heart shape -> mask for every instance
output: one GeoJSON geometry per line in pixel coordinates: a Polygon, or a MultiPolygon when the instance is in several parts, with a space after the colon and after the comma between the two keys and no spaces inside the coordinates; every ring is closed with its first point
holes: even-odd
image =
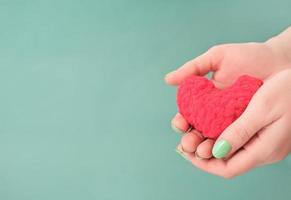
{"type": "Polygon", "coordinates": [[[192,75],[181,83],[178,88],[177,97],[178,112],[184,117],[188,123],[205,137],[215,139],[234,121],[243,113],[252,97],[263,83],[264,82],[256,78],[245,75],[239,77],[233,85],[224,89],[219,89],[214,86],[213,82],[204,77],[200,76],[192,75]]]}

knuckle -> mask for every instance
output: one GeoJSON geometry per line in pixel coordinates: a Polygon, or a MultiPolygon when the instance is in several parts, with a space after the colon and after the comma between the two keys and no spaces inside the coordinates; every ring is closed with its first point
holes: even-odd
{"type": "Polygon", "coordinates": [[[244,141],[244,142],[249,140],[251,137],[251,133],[248,127],[241,121],[240,121],[238,126],[235,126],[234,131],[236,135],[237,138],[238,136],[239,141],[244,141]]]}
{"type": "Polygon", "coordinates": [[[211,58],[211,62],[216,64],[220,64],[221,63],[225,53],[226,45],[216,45],[212,47],[206,52],[208,53],[211,58]]]}
{"type": "Polygon", "coordinates": [[[267,95],[263,93],[262,94],[262,95],[260,99],[260,107],[263,111],[264,110],[271,107],[271,101],[272,103],[271,96],[267,95]]]}

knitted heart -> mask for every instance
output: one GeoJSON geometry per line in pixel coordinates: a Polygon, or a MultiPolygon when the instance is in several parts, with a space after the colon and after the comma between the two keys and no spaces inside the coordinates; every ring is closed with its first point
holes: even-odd
{"type": "Polygon", "coordinates": [[[243,113],[252,97],[263,83],[261,80],[246,75],[242,76],[231,86],[225,89],[217,89],[212,82],[204,77],[193,75],[188,78],[179,86],[177,94],[177,101],[179,113],[185,118],[190,125],[198,131],[202,133],[204,137],[216,139],[221,134],[226,127],[227,127],[243,113]]]}

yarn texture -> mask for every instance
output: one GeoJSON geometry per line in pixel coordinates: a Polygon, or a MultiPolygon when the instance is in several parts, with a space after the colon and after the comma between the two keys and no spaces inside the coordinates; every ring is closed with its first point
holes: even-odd
{"type": "Polygon", "coordinates": [[[251,99],[256,92],[263,83],[263,81],[253,77],[246,75],[239,77],[232,86],[224,89],[218,89],[211,81],[204,77],[195,75],[192,75],[181,83],[178,88],[177,95],[177,103],[179,112],[187,121],[191,125],[205,137],[215,139],[233,122],[243,113],[251,99]]]}

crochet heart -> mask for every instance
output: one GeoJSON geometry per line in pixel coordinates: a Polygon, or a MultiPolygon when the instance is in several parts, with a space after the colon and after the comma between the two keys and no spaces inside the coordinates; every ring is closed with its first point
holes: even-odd
{"type": "Polygon", "coordinates": [[[231,86],[225,89],[217,89],[211,81],[204,77],[193,75],[183,81],[178,88],[177,97],[178,111],[187,121],[191,125],[205,137],[216,139],[223,131],[226,128],[243,113],[252,97],[263,83],[261,80],[246,75],[242,76],[231,86]]]}

